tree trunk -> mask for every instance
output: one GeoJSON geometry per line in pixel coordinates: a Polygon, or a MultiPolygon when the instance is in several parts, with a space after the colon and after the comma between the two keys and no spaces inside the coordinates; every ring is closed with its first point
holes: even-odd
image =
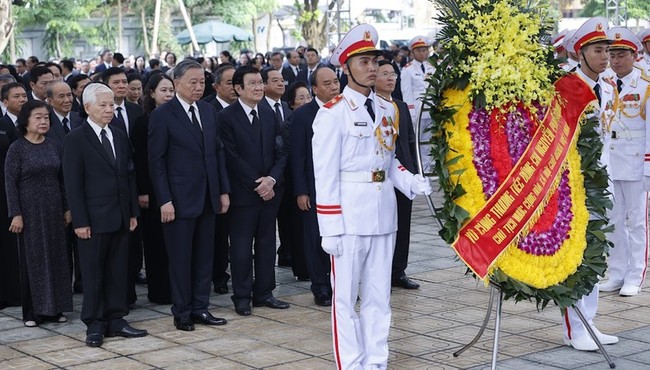
{"type": "Polygon", "coordinates": [[[117,23],[118,31],[118,36],[117,45],[116,49],[121,52],[123,51],[122,48],[122,30],[123,32],[122,25],[122,4],[121,0],[118,0],[117,4],[118,18],[118,25],[117,23]]]}
{"type": "Polygon", "coordinates": [[[178,0],[179,7],[183,17],[190,36],[192,48],[193,48],[193,52],[197,52],[201,50],[196,39],[196,37],[192,28],[192,24],[188,14],[183,0],[178,0]]]}
{"type": "Polygon", "coordinates": [[[273,21],[273,13],[271,12],[268,13],[269,17],[269,20],[267,26],[266,24],[267,32],[266,49],[269,51],[271,51],[271,28],[273,21]]]}
{"type": "Polygon", "coordinates": [[[162,0],[156,0],[154,18],[153,32],[152,39],[151,48],[151,52],[156,54],[159,52],[158,43],[158,37],[159,31],[160,19],[162,0]]]}
{"type": "Polygon", "coordinates": [[[14,25],[13,18],[11,12],[12,0],[0,0],[0,54],[4,51],[8,44],[13,33],[14,25]]]}
{"type": "Polygon", "coordinates": [[[63,55],[61,47],[60,37],[60,33],[56,32],[55,35],[55,42],[56,48],[57,58],[61,58],[62,54],[63,55]]]}
{"type": "Polygon", "coordinates": [[[143,42],[145,50],[145,54],[147,58],[151,58],[152,52],[149,46],[148,35],[146,24],[145,8],[144,3],[141,8],[141,22],[143,34],[143,42]]]}

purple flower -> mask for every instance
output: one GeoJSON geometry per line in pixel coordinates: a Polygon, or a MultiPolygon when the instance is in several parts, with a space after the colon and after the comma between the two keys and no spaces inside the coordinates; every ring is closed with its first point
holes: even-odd
{"type": "Polygon", "coordinates": [[[473,148],[473,163],[482,182],[484,194],[487,200],[494,194],[498,187],[498,177],[491,157],[490,134],[490,118],[488,113],[484,108],[477,109],[475,107],[469,115],[469,129],[472,140],[473,148]]]}

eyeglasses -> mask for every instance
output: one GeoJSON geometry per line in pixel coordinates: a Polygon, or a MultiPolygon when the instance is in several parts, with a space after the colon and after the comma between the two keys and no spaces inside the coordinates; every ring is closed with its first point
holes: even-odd
{"type": "Polygon", "coordinates": [[[262,87],[265,85],[263,81],[258,81],[254,82],[251,82],[244,84],[245,86],[253,88],[262,87]]]}
{"type": "Polygon", "coordinates": [[[380,77],[384,79],[396,79],[398,75],[395,73],[390,73],[386,72],[388,73],[383,73],[379,74],[380,77]]]}

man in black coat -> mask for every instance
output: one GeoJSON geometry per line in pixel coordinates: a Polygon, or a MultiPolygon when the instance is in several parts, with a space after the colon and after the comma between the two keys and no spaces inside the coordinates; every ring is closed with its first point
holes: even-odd
{"type": "Polygon", "coordinates": [[[290,117],[290,162],[293,185],[293,198],[296,202],[299,209],[303,228],[303,245],[306,263],[315,303],[321,306],[331,306],[331,291],[329,275],[330,269],[329,256],[322,250],[315,206],[315,185],[311,142],[313,134],[312,125],[316,115],[321,106],[338,95],[340,91],[339,82],[334,71],[328,68],[318,68],[314,74],[314,82],[312,86],[316,96],[311,102],[297,109],[290,117]]]}
{"type": "Polygon", "coordinates": [[[230,188],[219,137],[215,110],[211,105],[201,100],[205,83],[203,68],[195,61],[187,59],[181,62],[174,68],[174,81],[176,97],[151,112],[148,140],[149,163],[151,179],[160,208],[163,231],[170,263],[169,269],[173,304],[171,310],[174,317],[174,325],[178,330],[193,331],[196,323],[208,325],[225,325],[227,320],[212,316],[208,311],[213,265],[215,214],[227,212],[230,202],[230,188]]]}
{"type": "Polygon", "coordinates": [[[295,51],[289,51],[287,55],[288,66],[282,69],[282,75],[285,81],[285,85],[289,86],[295,82],[300,71],[300,58],[299,54],[295,51]]]}
{"type": "Polygon", "coordinates": [[[86,87],[83,95],[84,107],[89,116],[82,126],[66,136],[63,152],[63,167],[68,205],[71,211],[74,231],[78,238],[84,292],[81,319],[87,326],[86,345],[97,348],[102,345],[104,336],[140,337],[147,335],[146,331],[133,328],[122,318],[128,314],[128,307],[126,293],[129,233],[137,227],[138,208],[130,144],[125,134],[108,126],[113,114],[113,92],[103,84],[93,84],[86,87]]]}
{"type": "Polygon", "coordinates": [[[226,162],[232,190],[231,197],[232,203],[229,216],[231,251],[231,265],[233,292],[232,300],[239,315],[246,316],[251,314],[251,299],[254,306],[263,306],[279,309],[289,308],[289,304],[276,299],[271,292],[275,289],[275,220],[282,191],[283,174],[287,157],[282,140],[281,129],[274,117],[274,112],[259,103],[264,97],[264,84],[260,74],[254,67],[244,66],[237,69],[233,76],[233,85],[240,98],[218,114],[226,156],[226,162]],[[254,252],[255,279],[253,283],[253,248],[254,252]]]}

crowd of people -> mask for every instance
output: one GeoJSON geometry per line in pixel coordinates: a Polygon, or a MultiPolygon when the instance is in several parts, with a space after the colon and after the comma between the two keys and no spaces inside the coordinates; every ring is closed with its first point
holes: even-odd
{"type": "MultiPolygon", "coordinates": [[[[192,332],[195,324],[224,325],[227,321],[208,312],[210,294],[231,294],[236,314],[250,316],[255,306],[287,310],[291,305],[274,297],[276,266],[291,268],[296,279],[310,282],[316,306],[331,306],[336,361],[340,368],[386,366],[391,286],[417,290],[420,286],[407,276],[412,197],[432,192],[428,180],[418,173],[418,155],[427,169],[431,159],[416,149],[415,121],[428,122],[421,101],[428,75],[433,72],[431,40],[418,35],[404,48],[393,44],[390,50],[376,50],[377,34],[372,26],[362,25],[352,29],[326,59],[313,47],[263,54],[242,50],[237,61],[226,50],[217,57],[186,57],[180,63],[172,52],[148,61],[104,50],[92,61],[40,62],[35,56],[0,65],[0,167],[0,212],[8,216],[0,218],[0,308],[22,305],[24,326],[35,327],[45,322],[65,323],[72,308],[72,292],[84,294],[81,318],[87,327],[86,345],[100,347],[105,336],[142,337],[148,332],[131,327],[124,319],[137,300],[135,284],[147,284],[149,302],[170,305],[175,328],[192,332]],[[359,315],[354,311],[358,296],[362,298],[359,315]],[[276,247],[276,229],[281,243],[276,247]]],[[[576,73],[602,87],[603,92],[648,85],[647,70],[631,66],[649,60],[650,32],[637,37],[621,28],[604,38],[583,42],[589,23],[555,43],[559,59],[567,51],[577,60],[576,73]],[[607,57],[596,60],[591,47],[622,39],[628,41],[610,46],[613,72],[606,78],[607,57]]],[[[615,244],[627,245],[612,254],[612,274],[601,290],[620,290],[621,296],[638,294],[644,279],[648,250],[636,245],[648,226],[629,223],[632,218],[641,220],[643,183],[649,174],[642,163],[633,171],[613,172],[615,200],[613,221],[619,230],[632,229],[616,235],[615,244]]],[[[591,349],[596,343],[578,332],[581,324],[567,312],[565,341],[577,349],[591,349]]],[[[628,135],[645,147],[645,128],[630,129],[622,118],[611,131],[612,149],[620,135],[628,135]]],[[[597,301],[597,291],[585,300],[589,314],[597,301]]],[[[648,106],[648,90],[633,101],[648,106]]],[[[614,343],[619,339],[597,332],[602,342],[614,343]]],[[[628,161],[612,154],[612,161],[628,161]]]]}

